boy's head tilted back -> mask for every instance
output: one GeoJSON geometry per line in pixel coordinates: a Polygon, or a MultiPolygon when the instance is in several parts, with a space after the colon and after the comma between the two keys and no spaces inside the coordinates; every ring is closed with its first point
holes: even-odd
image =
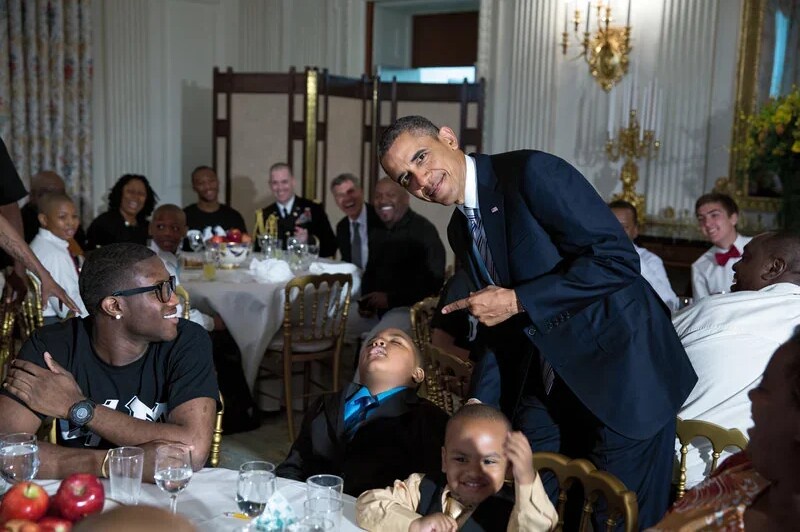
{"type": "Polygon", "coordinates": [[[365,342],[360,354],[358,368],[360,383],[366,386],[373,395],[401,386],[414,387],[424,380],[422,356],[410,336],[400,329],[389,328],[381,331],[365,342]]]}
{"type": "Polygon", "coordinates": [[[474,506],[498,492],[503,486],[509,464],[504,447],[511,429],[511,424],[505,415],[495,408],[482,404],[470,404],[460,408],[448,422],[445,437],[445,444],[442,450],[442,471],[447,475],[447,484],[454,496],[463,504],[474,506]]]}
{"type": "Polygon", "coordinates": [[[75,205],[72,199],[64,193],[54,192],[45,195],[39,199],[38,206],[39,212],[38,217],[40,225],[51,232],[57,237],[63,240],[68,240],[74,237],[79,225],[79,219],[75,205]]]}

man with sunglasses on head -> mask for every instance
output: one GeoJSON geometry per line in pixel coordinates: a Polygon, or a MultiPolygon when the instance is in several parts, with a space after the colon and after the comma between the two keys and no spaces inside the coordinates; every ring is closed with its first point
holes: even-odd
{"type": "Polygon", "coordinates": [[[40,478],[63,478],[78,471],[106,477],[108,471],[107,449],[120,446],[137,446],[145,449],[144,480],[152,482],[155,449],[164,443],[177,442],[191,446],[194,470],[202,468],[210,449],[218,392],[209,336],[202,327],[178,317],[174,280],[154,252],[139,244],[119,243],[100,248],[89,255],[79,277],[80,292],[89,313],[86,319],[75,318],[39,329],[32,334],[10,367],[0,395],[0,433],[37,432],[45,419],[56,418],[56,444],[40,443],[40,478]]]}

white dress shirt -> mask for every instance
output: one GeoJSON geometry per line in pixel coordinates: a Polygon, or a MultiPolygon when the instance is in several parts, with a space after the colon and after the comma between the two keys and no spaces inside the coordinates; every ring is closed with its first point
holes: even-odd
{"type": "MultiPolygon", "coordinates": [[[[752,426],[751,409],[748,392],[758,384],[769,359],[778,347],[790,338],[800,319],[800,287],[791,283],[778,283],[756,291],[743,291],[712,296],[683,310],[674,316],[673,323],[690,360],[698,376],[698,382],[678,413],[682,419],[698,419],[711,422],[727,428],[736,428],[745,431],[752,426]]],[[[711,462],[711,449],[707,441],[695,440],[687,456],[687,485],[690,487],[702,480],[711,462]]]]}
{"type": "MultiPolygon", "coordinates": [[[[81,317],[86,317],[88,313],[80,296],[77,269],[68,248],[68,242],[58,237],[45,228],[40,228],[38,233],[30,244],[30,248],[53,278],[65,291],[78,307],[81,317]]],[[[70,310],[60,303],[56,297],[50,297],[43,309],[43,317],[52,317],[65,318],[70,310]]]]}
{"type": "MultiPolygon", "coordinates": [[[[715,253],[724,253],[729,250],[713,246],[693,263],[691,268],[692,274],[692,282],[693,298],[695,302],[710,295],[730,292],[734,274],[732,267],[740,258],[730,258],[724,266],[719,266],[715,258],[715,253]]],[[[738,234],[733,244],[741,254],[745,245],[753,238],[738,234]]]]}
{"type": "MultiPolygon", "coordinates": [[[[154,251],[164,264],[170,276],[175,276],[176,286],[180,284],[179,271],[180,273],[180,258],[175,254],[161,249],[152,239],[149,243],[149,248],[154,251]]],[[[202,326],[208,331],[214,331],[214,321],[212,317],[203,313],[196,309],[190,307],[189,320],[202,326]]],[[[183,306],[180,302],[177,307],[178,316],[183,317],[183,306]]],[[[178,253],[181,253],[179,248],[178,253]]]]}
{"type": "Polygon", "coordinates": [[[368,259],[369,250],[368,245],[367,211],[366,205],[363,205],[359,215],[354,221],[348,218],[350,225],[350,241],[352,245],[354,233],[354,222],[359,222],[359,231],[361,242],[361,249],[362,269],[365,269],[368,259]]]}
{"type": "Polygon", "coordinates": [[[641,274],[649,283],[672,312],[679,308],[679,301],[677,295],[673,291],[665,270],[662,259],[655,254],[644,248],[634,245],[635,249],[639,255],[640,261],[641,274]]]}

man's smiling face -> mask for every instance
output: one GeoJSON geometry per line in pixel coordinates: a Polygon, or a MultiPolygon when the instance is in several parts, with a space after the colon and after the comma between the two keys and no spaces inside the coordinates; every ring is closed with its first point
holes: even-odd
{"type": "Polygon", "coordinates": [[[425,134],[415,134],[407,131],[399,135],[381,160],[381,164],[389,177],[419,199],[444,205],[463,204],[466,175],[466,163],[463,152],[459,148],[456,136],[448,127],[442,127],[436,137],[425,134]]]}

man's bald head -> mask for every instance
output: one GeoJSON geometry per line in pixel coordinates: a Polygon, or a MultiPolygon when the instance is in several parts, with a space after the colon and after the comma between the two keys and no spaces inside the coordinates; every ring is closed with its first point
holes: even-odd
{"type": "Polygon", "coordinates": [[[732,291],[759,290],[767,286],[778,283],[791,283],[800,285],[800,235],[785,231],[765,233],[758,235],[745,246],[741,260],[734,264],[733,269],[735,273],[732,291]]]}
{"type": "Polygon", "coordinates": [[[30,196],[29,200],[32,205],[38,205],[39,200],[44,196],[48,194],[63,194],[66,192],[64,180],[54,171],[47,170],[37,173],[31,177],[30,190],[30,196]]]}

